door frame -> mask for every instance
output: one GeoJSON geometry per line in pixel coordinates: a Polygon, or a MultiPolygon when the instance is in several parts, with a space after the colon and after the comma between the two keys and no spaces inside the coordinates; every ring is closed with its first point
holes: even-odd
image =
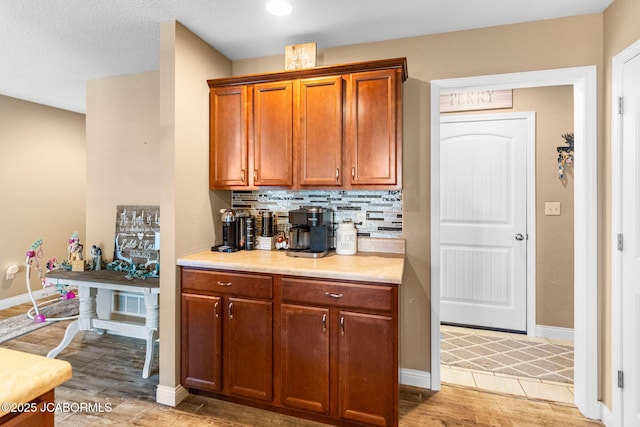
{"type": "MultiPolygon", "coordinates": [[[[528,335],[535,335],[536,319],[536,250],[536,161],[536,112],[509,112],[508,113],[462,114],[440,116],[440,123],[444,122],[451,123],[462,121],[480,121],[513,120],[517,119],[526,120],[527,130],[525,153],[526,153],[526,169],[525,173],[526,187],[526,232],[527,236],[526,243],[526,327],[528,335]]],[[[439,197],[436,209],[440,212],[439,197]]]]}
{"type": "Polygon", "coordinates": [[[439,301],[431,306],[431,385],[434,390],[440,390],[440,314],[439,310],[440,292],[439,179],[439,131],[440,113],[439,100],[441,91],[484,89],[510,89],[567,85],[573,85],[575,150],[574,157],[574,290],[579,283],[578,290],[574,295],[574,400],[577,407],[587,418],[600,419],[601,413],[598,397],[599,385],[599,333],[592,333],[599,330],[598,313],[598,168],[597,125],[597,81],[596,66],[579,67],[431,81],[431,88],[431,255],[431,301],[439,301]]]}
{"type": "Polygon", "coordinates": [[[623,368],[622,326],[623,322],[622,301],[623,296],[622,267],[622,256],[621,251],[617,250],[617,235],[622,232],[622,120],[617,107],[618,98],[623,95],[622,88],[623,67],[625,63],[640,54],[640,39],[616,55],[612,61],[612,87],[611,110],[612,136],[612,163],[611,167],[612,175],[612,225],[611,229],[612,267],[612,285],[611,322],[612,360],[611,364],[612,414],[613,425],[621,426],[623,422],[623,394],[617,383],[617,372],[623,368]]]}

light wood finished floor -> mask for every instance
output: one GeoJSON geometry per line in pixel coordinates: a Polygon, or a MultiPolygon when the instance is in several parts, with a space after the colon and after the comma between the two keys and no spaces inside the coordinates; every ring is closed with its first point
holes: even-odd
{"type": "MultiPolygon", "coordinates": [[[[80,332],[59,358],[69,361],[73,367],[73,379],[56,389],[56,402],[72,404],[83,402],[100,403],[105,410],[108,403],[111,407],[110,412],[56,412],[56,425],[64,427],[107,425],[131,426],[268,426],[272,425],[295,426],[320,426],[321,424],[221,401],[192,395],[175,408],[155,404],[156,387],[158,383],[157,358],[152,368],[152,376],[146,380],[141,378],[145,349],[145,341],[109,335],[99,336],[90,332],[80,332]]],[[[402,387],[400,399],[400,426],[512,426],[516,427],[563,426],[601,426],[601,423],[587,420],[571,405],[508,395],[445,384],[440,392],[434,393],[420,389],[402,387]]],[[[61,341],[68,320],[48,326],[0,345],[20,351],[44,355],[61,341]]],[[[0,319],[25,312],[28,306],[24,305],[0,311],[0,319]]]]}

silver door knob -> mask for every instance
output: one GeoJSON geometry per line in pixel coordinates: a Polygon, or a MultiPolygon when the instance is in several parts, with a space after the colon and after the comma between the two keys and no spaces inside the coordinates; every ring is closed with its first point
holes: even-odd
{"type": "Polygon", "coordinates": [[[525,240],[524,239],[524,238],[523,234],[519,233],[515,235],[515,239],[519,241],[525,240]]]}

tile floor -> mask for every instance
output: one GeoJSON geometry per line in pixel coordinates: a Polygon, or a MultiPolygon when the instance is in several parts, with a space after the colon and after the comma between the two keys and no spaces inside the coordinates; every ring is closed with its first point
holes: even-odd
{"type": "MultiPolygon", "coordinates": [[[[572,404],[574,400],[572,384],[536,379],[472,369],[453,367],[441,363],[441,382],[453,384],[520,396],[572,404]]],[[[472,332],[483,335],[492,335],[496,334],[500,336],[510,335],[506,333],[482,330],[476,330],[443,325],[442,330],[457,332],[463,331],[467,333],[472,332]]],[[[573,345],[566,342],[547,338],[531,337],[516,334],[518,340],[532,340],[554,344],[567,345],[573,345]]]]}

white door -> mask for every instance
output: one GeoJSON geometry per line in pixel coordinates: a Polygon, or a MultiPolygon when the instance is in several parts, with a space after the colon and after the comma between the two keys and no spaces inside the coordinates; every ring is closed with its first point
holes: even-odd
{"type": "Polygon", "coordinates": [[[640,151],[637,146],[640,142],[640,55],[623,64],[622,79],[623,109],[622,120],[622,233],[623,239],[622,266],[622,368],[624,375],[624,384],[622,396],[624,427],[640,426],[640,363],[638,349],[640,342],[640,210],[640,151]]]}
{"type": "Polygon", "coordinates": [[[506,115],[449,116],[441,119],[440,175],[441,295],[441,322],[526,332],[527,326],[527,295],[526,262],[527,241],[526,218],[527,184],[527,119],[522,117],[510,118],[506,115]]]}

